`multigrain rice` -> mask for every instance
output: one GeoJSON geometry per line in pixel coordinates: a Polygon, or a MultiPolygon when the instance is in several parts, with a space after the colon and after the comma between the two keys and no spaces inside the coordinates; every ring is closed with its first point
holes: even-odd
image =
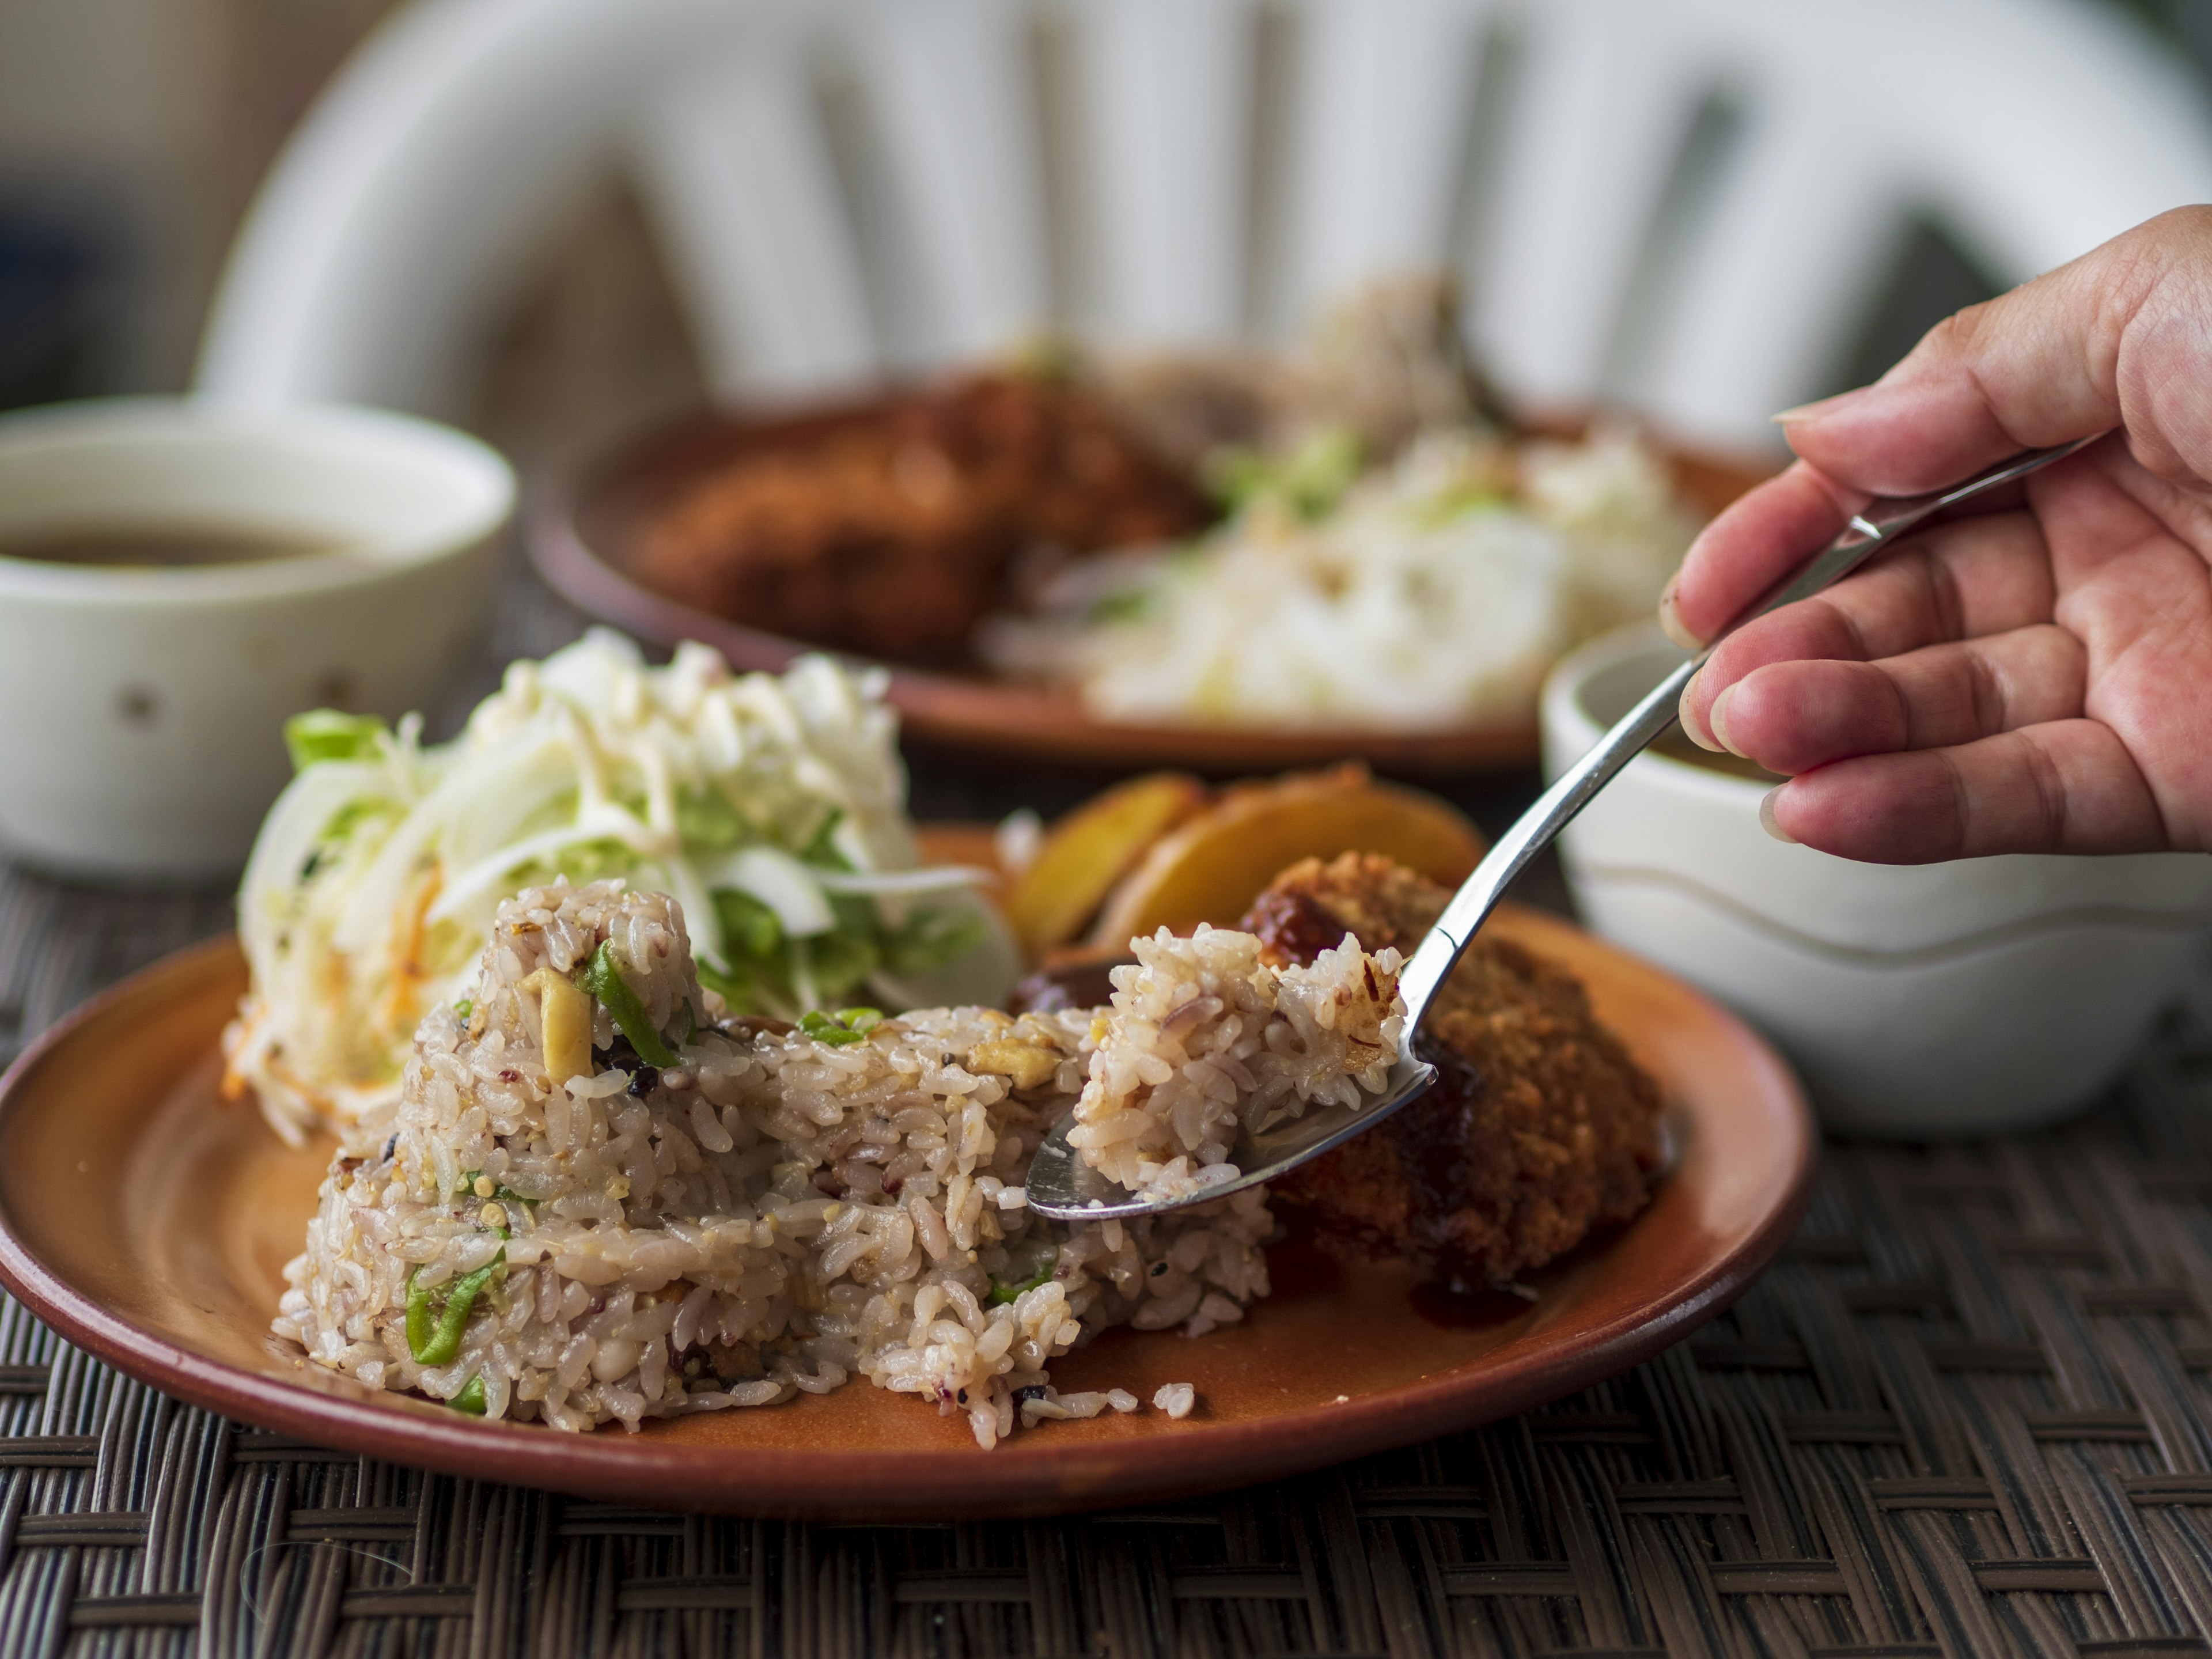
{"type": "Polygon", "coordinates": [[[1367,956],[1350,934],[1308,964],[1273,967],[1262,961],[1257,937],[1202,924],[1187,939],[1162,927],[1153,938],[1132,941],[1138,962],[1113,969],[1112,1010],[1091,1064],[1068,1140],[1087,1164],[1125,1188],[1154,1196],[1183,1196],[1237,1178],[1239,1170],[1227,1159],[1241,1129],[1263,1130],[1321,1103],[1358,1108],[1382,1088],[1398,1048],[1405,1016],[1396,982],[1402,959],[1394,949],[1367,956]]]}
{"type": "Polygon", "coordinates": [[[1012,1016],[979,1007],[924,1011],[887,1020],[858,1010],[804,1031],[760,1020],[711,1024],[720,1008],[697,984],[680,908],[669,898],[606,883],[528,890],[499,908],[473,998],[425,1018],[397,1103],[366,1121],[332,1163],[274,1328],[314,1358],[374,1388],[417,1392],[471,1411],[573,1429],[827,1393],[856,1375],[963,1414],[985,1448],[1023,1422],[1139,1408],[1126,1390],[1062,1395],[1050,1385],[1051,1361],[1113,1324],[1196,1334],[1235,1320],[1269,1287],[1263,1245],[1273,1226],[1261,1190],[1146,1219],[1060,1226],[1027,1210],[1020,1183],[1040,1139],[1085,1086],[1106,1020],[1091,1010],[1012,1016]],[[550,1074],[546,1036],[558,996],[604,946],[653,1034],[634,1044],[601,1000],[589,1001],[589,1060],[572,1077],[550,1074]],[[671,1045],[672,1066],[647,1063],[656,1040],[671,1045]]]}

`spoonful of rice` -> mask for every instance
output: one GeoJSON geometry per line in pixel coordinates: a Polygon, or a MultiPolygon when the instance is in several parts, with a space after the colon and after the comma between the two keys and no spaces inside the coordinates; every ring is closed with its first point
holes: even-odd
{"type": "MultiPolygon", "coordinates": [[[[1114,970],[1115,995],[1082,1097],[1036,1151],[1024,1182],[1028,1206],[1054,1220],[1107,1220],[1163,1212],[1268,1182],[1363,1132],[1425,1093],[1437,1071],[1414,1054],[1415,1036],[1434,998],[1510,885],[1630,760],[1675,724],[1680,696],[1714,647],[1711,645],[1674,671],[1548,788],[1481,860],[1408,961],[1389,950],[1368,956],[1350,937],[1306,967],[1270,968],[1253,936],[1202,927],[1188,940],[1167,933],[1134,942],[1138,963],[1114,970]]],[[[1761,615],[1822,592],[1940,512],[2018,480],[2096,441],[2093,439],[2021,454],[1942,491],[1870,501],[1833,543],[1752,605],[1715,640],[1761,615]]]]}

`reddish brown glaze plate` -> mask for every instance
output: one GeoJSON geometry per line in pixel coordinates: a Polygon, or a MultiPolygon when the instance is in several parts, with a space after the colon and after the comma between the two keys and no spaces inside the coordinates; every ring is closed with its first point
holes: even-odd
{"type": "MultiPolygon", "coordinates": [[[[1211,725],[1133,725],[1094,719],[1071,694],[972,672],[891,663],[888,696],[908,732],[939,742],[1073,764],[1108,767],[1174,766],[1214,773],[1275,770],[1358,756],[1383,771],[1437,773],[1526,764],[1536,759],[1540,738],[1534,717],[1424,731],[1344,728],[1268,729],[1211,725]]],[[[705,413],[647,434],[538,490],[526,515],[526,538],[532,563],[554,588],[583,611],[661,646],[694,640],[715,647],[739,672],[780,672],[814,645],[705,611],[652,590],[630,574],[630,551],[672,498],[701,477],[751,451],[806,444],[868,416],[876,404],[861,403],[767,418],[705,413]]],[[[1752,461],[1668,447],[1683,495],[1706,513],[1715,513],[1770,471],[1752,461]]],[[[1559,419],[1536,423],[1546,434],[1570,434],[1580,422],[1559,419]]]]}
{"type": "Polygon", "coordinates": [[[991,1453],[977,1449],[963,1421],[859,1382],[825,1397],[585,1435],[477,1419],[337,1379],[269,1334],[284,1261],[298,1251],[330,1147],[285,1148],[247,1104],[218,1099],[218,1036],[246,981],[236,942],[226,938],[176,955],[115,988],[48,1033],[0,1079],[0,1281],[69,1340],[154,1386],[231,1418],[364,1455],[641,1504],[792,1516],[883,1518],[1051,1513],[1168,1498],[1274,1478],[1511,1414],[1617,1372],[1680,1338],[1729,1304],[1783,1246],[1802,1208],[1814,1156],[1814,1130],[1795,1081],[1772,1052],[1728,1013],[1676,981],[1551,917],[1507,910],[1492,924],[1583,975],[1598,1010],[1660,1079],[1674,1110],[1679,1161],[1644,1215],[1533,1277],[1537,1298],[1436,1297],[1395,1263],[1346,1267],[1292,1240],[1271,1252],[1275,1291],[1242,1323],[1199,1339],[1115,1330],[1052,1368],[1063,1390],[1126,1387],[1146,1400],[1164,1382],[1194,1382],[1199,1407],[1179,1422],[1152,1410],[1020,1431],[991,1453]]]}

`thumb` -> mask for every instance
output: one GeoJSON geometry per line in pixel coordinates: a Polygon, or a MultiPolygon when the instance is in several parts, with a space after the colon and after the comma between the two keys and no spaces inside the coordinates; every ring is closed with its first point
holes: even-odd
{"type": "Polygon", "coordinates": [[[2200,392],[2212,377],[2212,208],[2193,206],[2166,214],[2005,295],[1946,319],[1876,384],[1780,416],[1793,450],[1826,477],[1849,488],[1884,495],[1911,495],[1948,484],[2021,449],[2055,445],[2124,425],[2135,459],[2158,475],[2179,482],[2212,478],[2212,420],[2200,392]]]}

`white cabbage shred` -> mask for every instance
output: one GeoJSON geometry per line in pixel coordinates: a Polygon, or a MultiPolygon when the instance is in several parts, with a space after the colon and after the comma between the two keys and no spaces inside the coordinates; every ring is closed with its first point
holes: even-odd
{"type": "MultiPolygon", "coordinates": [[[[985,658],[1003,672],[1067,684],[1096,716],[1109,720],[1420,730],[1529,714],[1547,668],[1576,641],[1651,610],[1693,534],[1663,461],[1626,428],[1600,427],[1584,444],[1512,443],[1469,428],[1425,432],[1387,465],[1321,487],[1306,501],[1264,479],[1225,524],[1184,545],[1073,559],[1041,589],[1037,615],[988,618],[978,640],[985,658]]],[[[1291,472],[1308,463],[1301,455],[1278,465],[1291,472]]]]}

